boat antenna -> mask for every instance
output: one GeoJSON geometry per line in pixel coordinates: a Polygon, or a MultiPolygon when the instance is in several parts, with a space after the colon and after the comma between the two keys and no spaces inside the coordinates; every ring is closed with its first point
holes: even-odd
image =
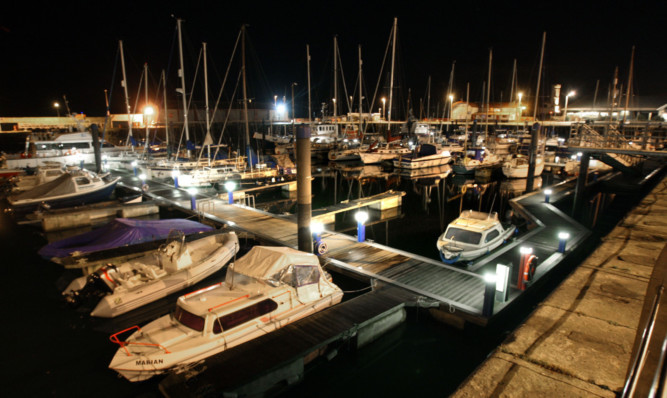
{"type": "Polygon", "coordinates": [[[494,194],[491,204],[489,208],[489,218],[492,212],[493,206],[494,205],[497,193],[494,193],[494,194]]]}

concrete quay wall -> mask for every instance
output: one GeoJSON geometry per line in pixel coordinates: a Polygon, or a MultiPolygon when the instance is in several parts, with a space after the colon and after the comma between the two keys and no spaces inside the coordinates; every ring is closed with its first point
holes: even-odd
{"type": "Polygon", "coordinates": [[[531,396],[616,397],[622,391],[651,275],[656,262],[667,242],[667,178],[665,178],[603,239],[600,246],[544,301],[540,304],[523,324],[509,336],[459,388],[452,396],[457,397],[484,397],[489,396],[518,397],[531,396]]]}

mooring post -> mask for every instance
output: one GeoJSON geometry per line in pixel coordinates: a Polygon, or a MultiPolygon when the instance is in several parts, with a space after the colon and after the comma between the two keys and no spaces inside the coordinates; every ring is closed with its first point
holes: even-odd
{"type": "Polygon", "coordinates": [[[488,274],[484,276],[485,285],[484,298],[482,312],[482,316],[489,318],[493,315],[493,311],[495,299],[496,285],[496,274],[488,274]]]}
{"type": "Polygon", "coordinates": [[[584,192],[586,187],[588,171],[590,156],[590,152],[583,152],[580,159],[580,164],[579,173],[576,184],[575,189],[574,201],[572,209],[572,216],[575,217],[577,216],[580,210],[581,204],[583,200],[584,192]]]}
{"type": "MultiPolygon", "coordinates": [[[[99,129],[97,124],[91,124],[90,128],[92,137],[93,143],[95,162],[95,169],[96,173],[100,173],[102,170],[101,163],[101,153],[99,137],[99,129]]],[[[81,160],[82,166],[81,168],[83,169],[83,160],[81,160]]]]}
{"type": "Polygon", "coordinates": [[[313,242],[310,230],[312,205],[311,192],[311,144],[310,139],[311,135],[310,126],[306,125],[299,125],[296,130],[297,190],[297,212],[298,234],[298,249],[305,252],[313,253],[313,242]]]}
{"type": "Polygon", "coordinates": [[[526,185],[526,193],[529,193],[533,191],[534,181],[535,167],[537,151],[538,139],[539,141],[540,123],[534,123],[531,130],[531,140],[529,152],[529,160],[527,176],[526,185]]]}

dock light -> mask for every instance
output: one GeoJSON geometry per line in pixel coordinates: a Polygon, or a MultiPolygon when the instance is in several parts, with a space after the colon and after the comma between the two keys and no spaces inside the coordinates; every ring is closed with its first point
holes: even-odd
{"type": "Polygon", "coordinates": [[[226,181],[224,185],[226,190],[228,191],[228,201],[229,205],[234,203],[233,195],[233,191],[234,191],[236,187],[236,183],[233,181],[226,181]]]}
{"type": "Polygon", "coordinates": [[[195,211],[196,209],[196,196],[197,192],[198,192],[196,188],[192,187],[193,188],[188,188],[187,191],[190,194],[191,198],[191,210],[195,211]]]}
{"type": "Polygon", "coordinates": [[[138,163],[135,159],[135,161],[132,161],[131,166],[132,164],[134,176],[137,176],[137,167],[138,163]]]}
{"type": "Polygon", "coordinates": [[[563,253],[565,252],[566,244],[567,240],[570,238],[570,234],[566,232],[559,232],[558,237],[559,241],[558,252],[563,253]]]}
{"type": "Polygon", "coordinates": [[[79,160],[80,168],[82,171],[84,168],[84,157],[81,155],[77,155],[79,160]]]}
{"type": "Polygon", "coordinates": [[[357,232],[358,242],[361,242],[360,243],[365,241],[365,227],[364,223],[368,220],[368,213],[364,211],[360,211],[356,213],[355,214],[355,219],[357,222],[357,232]]]}
{"type": "Polygon", "coordinates": [[[175,188],[179,188],[178,177],[179,179],[180,174],[179,170],[172,170],[171,174],[174,182],[174,186],[175,188]]]}
{"type": "Polygon", "coordinates": [[[141,181],[142,185],[141,186],[142,191],[148,191],[148,186],[145,182],[147,177],[146,174],[141,173],[138,177],[141,181]]]}
{"type": "Polygon", "coordinates": [[[549,203],[550,197],[552,193],[552,190],[550,189],[545,189],[544,192],[545,199],[545,203],[549,203]]]}
{"type": "Polygon", "coordinates": [[[583,152],[579,152],[575,155],[577,156],[577,161],[580,161],[583,154],[581,153],[583,152]]]}
{"type": "Polygon", "coordinates": [[[510,270],[510,266],[502,264],[497,264],[496,269],[496,298],[501,302],[506,302],[508,298],[508,289],[510,270]]]}
{"type": "Polygon", "coordinates": [[[485,288],[483,306],[482,311],[482,315],[489,318],[493,315],[493,310],[495,299],[495,295],[497,279],[497,275],[492,273],[488,273],[484,275],[485,288]]]}

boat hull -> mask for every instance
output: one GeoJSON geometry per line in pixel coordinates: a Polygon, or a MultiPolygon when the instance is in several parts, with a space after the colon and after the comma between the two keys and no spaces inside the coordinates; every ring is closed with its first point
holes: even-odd
{"type": "Polygon", "coordinates": [[[120,178],[116,178],[96,190],[83,193],[79,192],[50,198],[13,201],[11,197],[7,198],[9,203],[15,211],[25,212],[26,211],[34,211],[44,204],[52,208],[61,208],[84,205],[101,201],[108,199],[114,190],[120,178]]]}

